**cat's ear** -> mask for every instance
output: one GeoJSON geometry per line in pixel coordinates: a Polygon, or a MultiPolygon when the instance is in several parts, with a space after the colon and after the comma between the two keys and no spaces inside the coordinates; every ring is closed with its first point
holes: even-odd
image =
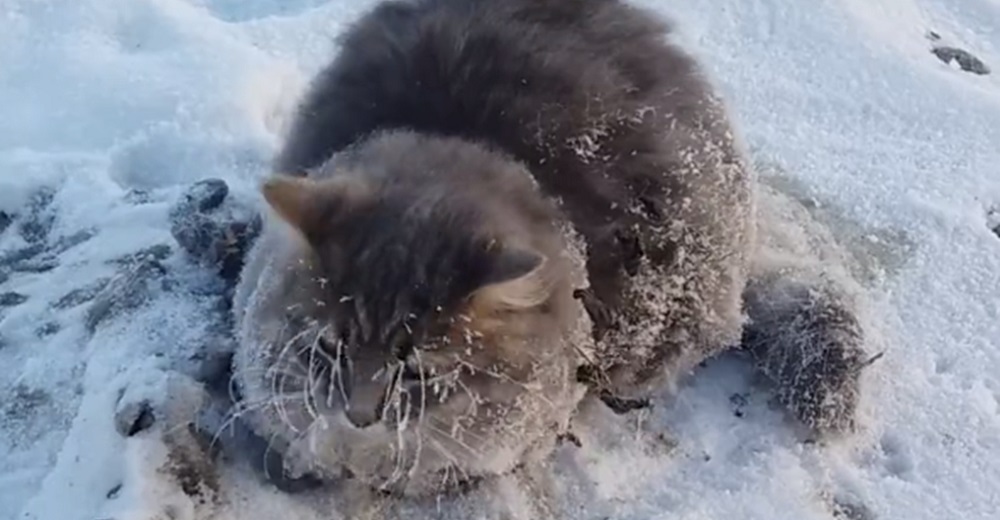
{"type": "Polygon", "coordinates": [[[290,225],[296,228],[301,228],[303,224],[313,218],[314,209],[319,203],[316,193],[316,182],[303,177],[281,176],[275,176],[265,181],[261,188],[264,199],[280,218],[290,225]]]}
{"type": "Polygon", "coordinates": [[[547,258],[542,254],[534,251],[522,249],[506,249],[493,254],[487,271],[478,288],[473,295],[477,307],[481,309],[500,310],[520,310],[536,307],[548,300],[552,290],[552,285],[545,269],[547,258]]]}
{"type": "Polygon", "coordinates": [[[337,217],[359,202],[365,192],[364,187],[356,179],[336,178],[316,180],[305,177],[278,175],[266,180],[260,189],[265,200],[281,219],[304,234],[307,239],[314,241],[321,239],[337,217]]]}

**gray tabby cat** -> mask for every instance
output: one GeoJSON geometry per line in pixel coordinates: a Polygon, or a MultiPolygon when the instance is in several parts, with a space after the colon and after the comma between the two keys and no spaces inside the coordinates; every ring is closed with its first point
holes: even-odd
{"type": "Polygon", "coordinates": [[[666,41],[667,25],[654,15],[616,0],[419,0],[383,2],[341,36],[338,56],[313,82],[262,193],[273,212],[251,254],[236,294],[235,315],[240,344],[234,367],[244,420],[285,455],[288,471],[348,474],[381,489],[423,497],[512,471],[528,461],[543,460],[586,392],[626,411],[716,354],[743,343],[777,384],[779,398],[806,424],[821,433],[850,430],[854,422],[864,335],[844,284],[824,283],[816,266],[776,254],[761,260],[757,235],[755,181],[722,104],[691,58],[666,41]]]}

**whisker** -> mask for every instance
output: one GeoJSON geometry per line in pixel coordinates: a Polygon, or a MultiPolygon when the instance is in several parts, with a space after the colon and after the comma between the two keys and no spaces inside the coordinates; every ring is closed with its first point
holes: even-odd
{"type": "Polygon", "coordinates": [[[439,418],[431,418],[432,421],[435,421],[437,428],[448,431],[458,431],[471,439],[485,444],[485,443],[489,442],[489,437],[479,434],[467,429],[456,423],[450,424],[439,418]]]}
{"type": "MultiPolygon", "coordinates": [[[[337,342],[337,352],[334,366],[336,367],[336,374],[331,373],[331,377],[334,377],[336,382],[336,387],[343,402],[347,402],[348,398],[344,380],[345,380],[342,368],[343,342],[337,342]]],[[[332,392],[333,388],[331,387],[328,393],[328,402],[332,407],[333,396],[332,392]]]]}
{"type": "Polygon", "coordinates": [[[313,402],[315,392],[317,376],[322,374],[314,374],[314,368],[317,362],[316,358],[317,346],[319,342],[317,337],[317,340],[310,343],[308,362],[306,372],[305,384],[302,391],[307,412],[314,421],[320,420],[317,410],[313,402]]]}
{"type": "MultiPolygon", "coordinates": [[[[285,405],[286,400],[282,400],[274,403],[274,408],[277,413],[279,419],[294,433],[298,433],[299,429],[292,423],[286,406],[285,405]]],[[[273,385],[274,393],[280,395],[286,395],[285,388],[285,377],[276,378],[274,378],[276,383],[280,378],[280,383],[276,385],[273,385]]]]}
{"type": "MultiPolygon", "coordinates": [[[[427,390],[425,373],[421,355],[419,349],[414,349],[413,355],[417,363],[418,373],[420,381],[420,403],[418,411],[417,426],[415,429],[417,446],[412,465],[408,473],[411,478],[416,473],[422,452],[423,444],[422,426],[424,422],[426,411],[426,398],[427,390]]],[[[401,376],[402,370],[406,367],[401,365],[401,376]]]]}
{"type": "Polygon", "coordinates": [[[213,448],[221,437],[223,431],[233,426],[238,419],[247,414],[266,408],[274,399],[291,399],[295,396],[269,396],[268,398],[259,400],[255,402],[243,401],[232,406],[223,417],[223,422],[217,429],[210,444],[213,448]]]}
{"type": "Polygon", "coordinates": [[[527,383],[515,379],[507,374],[481,367],[478,367],[460,358],[455,358],[458,363],[474,372],[479,372],[491,376],[495,378],[518,386],[528,391],[542,399],[548,405],[554,408],[555,404],[545,396],[544,392],[539,392],[537,388],[527,383]]]}
{"type": "MultiPolygon", "coordinates": [[[[271,451],[277,433],[270,435],[264,451],[261,458],[261,461],[265,476],[269,480],[273,481],[274,480],[270,472],[269,467],[267,463],[267,458],[271,451]]],[[[283,473],[284,471],[285,467],[281,467],[283,473]]]]}
{"type": "Polygon", "coordinates": [[[469,445],[465,442],[459,439],[454,435],[431,423],[427,423],[426,426],[428,430],[442,436],[449,441],[455,443],[455,445],[464,449],[470,454],[479,459],[483,459],[483,453],[469,445]]]}
{"type": "Polygon", "coordinates": [[[454,384],[466,393],[470,400],[470,409],[466,412],[471,416],[475,416],[478,411],[478,407],[481,399],[479,395],[471,390],[462,380],[457,378],[454,384]]]}
{"type": "MultiPolygon", "coordinates": [[[[469,475],[462,467],[457,457],[453,454],[437,439],[430,437],[427,439],[439,454],[451,462],[451,465],[445,468],[445,484],[447,483],[447,479],[449,468],[453,473],[457,472],[462,474],[462,480],[469,480],[469,475]]],[[[453,477],[456,484],[459,482],[457,477],[453,477]]]]}
{"type": "Polygon", "coordinates": [[[407,427],[406,420],[409,414],[409,410],[410,404],[408,399],[405,405],[405,410],[402,401],[402,376],[401,369],[396,375],[391,389],[392,405],[396,413],[396,438],[397,448],[394,454],[394,468],[392,473],[383,486],[386,487],[397,482],[402,478],[405,453],[405,444],[404,433],[407,427]]]}
{"type": "MultiPolygon", "coordinates": [[[[280,367],[284,358],[288,353],[293,345],[311,332],[315,332],[315,327],[304,327],[303,330],[288,339],[278,355],[275,365],[280,367]]],[[[287,427],[295,433],[299,433],[299,428],[292,424],[285,405],[285,401],[278,401],[276,411],[279,418],[287,427]]],[[[286,378],[275,375],[272,380],[272,392],[277,395],[286,395],[285,388],[286,378]]],[[[301,366],[301,360],[295,357],[294,361],[301,366]]],[[[301,354],[302,350],[297,351],[301,354]]],[[[308,374],[308,366],[306,370],[308,374]]]]}

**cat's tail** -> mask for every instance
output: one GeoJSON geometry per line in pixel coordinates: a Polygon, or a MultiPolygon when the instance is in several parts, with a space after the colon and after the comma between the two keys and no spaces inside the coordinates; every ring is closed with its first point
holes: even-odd
{"type": "Polygon", "coordinates": [[[759,369],[776,384],[776,398],[807,426],[820,435],[853,431],[857,426],[857,412],[861,395],[861,376],[864,368],[880,357],[868,354],[865,349],[869,336],[862,312],[863,291],[850,275],[845,263],[846,253],[838,250],[830,233],[812,219],[802,206],[765,185],[761,190],[758,211],[758,247],[748,283],[744,292],[744,308],[748,321],[744,328],[742,345],[753,357],[759,369]]]}
{"type": "Polygon", "coordinates": [[[875,359],[864,351],[865,334],[856,312],[845,295],[832,282],[816,280],[799,280],[787,273],[773,272],[750,281],[745,292],[745,308],[749,319],[742,338],[743,346],[753,357],[759,369],[776,384],[776,398],[808,427],[819,433],[852,431],[856,426],[856,412],[860,396],[859,381],[863,369],[875,359]]]}

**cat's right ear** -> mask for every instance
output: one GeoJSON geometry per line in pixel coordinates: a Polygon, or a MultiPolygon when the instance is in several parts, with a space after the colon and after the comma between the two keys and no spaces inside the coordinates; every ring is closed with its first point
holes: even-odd
{"type": "Polygon", "coordinates": [[[523,310],[542,305],[551,295],[552,287],[545,265],[548,260],[544,255],[530,250],[510,249],[493,253],[490,259],[490,268],[480,282],[481,286],[473,293],[473,300],[476,307],[487,312],[502,310],[523,310]]]}
{"type": "Polygon", "coordinates": [[[261,188],[264,199],[280,218],[303,234],[309,240],[315,242],[321,240],[337,218],[352,204],[356,204],[363,191],[357,181],[345,179],[328,179],[316,180],[305,177],[278,175],[266,180],[261,188]]]}

